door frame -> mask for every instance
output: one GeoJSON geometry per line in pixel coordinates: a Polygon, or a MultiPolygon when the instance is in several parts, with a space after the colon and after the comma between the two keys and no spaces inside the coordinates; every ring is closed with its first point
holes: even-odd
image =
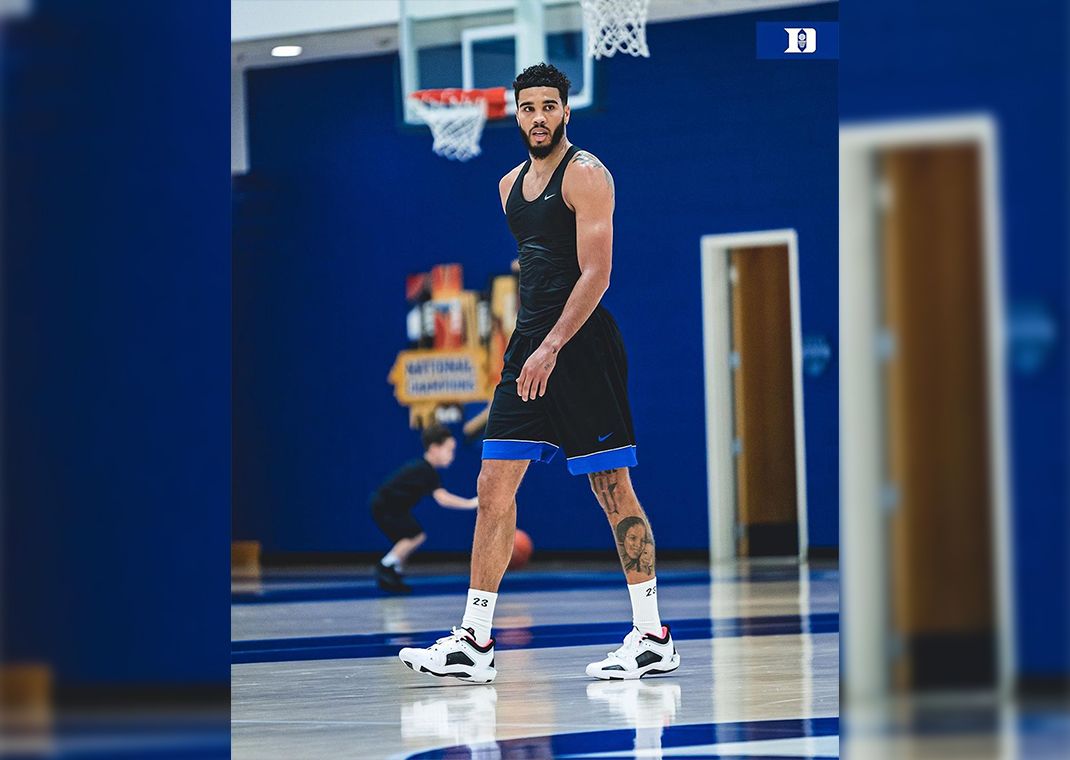
{"type": "Polygon", "coordinates": [[[733,445],[734,440],[731,353],[731,306],[728,255],[730,249],[782,245],[787,247],[789,284],[796,481],[796,505],[798,529],[799,560],[806,561],[809,546],[808,533],[805,432],[802,383],[802,355],[797,232],[791,228],[705,235],[700,238],[704,352],[709,536],[711,562],[736,559],[736,475],[733,445]]]}
{"type": "Polygon", "coordinates": [[[841,124],[839,136],[840,238],[839,244],[840,304],[840,434],[842,585],[843,620],[845,691],[852,698],[878,698],[889,694],[887,654],[891,645],[889,628],[885,492],[886,437],[881,363],[877,358],[885,343],[880,307],[882,303],[877,218],[881,195],[872,174],[879,152],[892,148],[971,144],[978,148],[981,187],[982,239],[988,391],[990,478],[992,501],[992,545],[997,634],[997,688],[1009,694],[1016,674],[1015,625],[1012,595],[1012,552],[1010,506],[1009,413],[1007,406],[998,146],[998,129],[993,116],[983,113],[912,119],[897,119],[841,124]]]}

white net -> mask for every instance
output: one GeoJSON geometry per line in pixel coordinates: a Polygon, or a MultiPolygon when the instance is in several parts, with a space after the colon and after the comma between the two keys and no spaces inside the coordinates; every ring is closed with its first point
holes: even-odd
{"type": "Polygon", "coordinates": [[[611,57],[619,52],[634,56],[650,57],[646,39],[646,24],[649,4],[650,0],[581,0],[588,39],[588,55],[596,59],[611,57]]]}
{"type": "Polygon", "coordinates": [[[468,101],[458,100],[441,102],[413,97],[411,100],[414,113],[429,126],[433,136],[433,153],[454,160],[465,161],[480,154],[480,139],[487,116],[486,103],[482,100],[468,101]]]}

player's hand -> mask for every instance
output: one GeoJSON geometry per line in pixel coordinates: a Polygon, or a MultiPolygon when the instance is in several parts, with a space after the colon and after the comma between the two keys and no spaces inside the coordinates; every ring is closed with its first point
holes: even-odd
{"type": "Polygon", "coordinates": [[[556,365],[557,355],[555,350],[543,344],[531,354],[525,363],[520,374],[517,379],[517,390],[521,400],[526,401],[545,395],[549,377],[556,365]]]}
{"type": "Polygon", "coordinates": [[[478,497],[472,497],[467,500],[467,507],[473,509],[478,508],[478,497]]]}

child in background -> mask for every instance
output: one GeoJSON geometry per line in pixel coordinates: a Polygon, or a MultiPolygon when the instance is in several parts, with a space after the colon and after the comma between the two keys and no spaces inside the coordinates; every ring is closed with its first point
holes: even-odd
{"type": "Polygon", "coordinates": [[[379,487],[370,499],[372,518],[394,546],[378,563],[375,570],[377,582],[382,590],[393,593],[409,593],[412,589],[402,578],[403,566],[408,557],[424,542],[427,536],[412,514],[412,510],[419,501],[430,494],[441,507],[461,509],[473,509],[477,507],[477,497],[465,498],[454,495],[443,488],[437,470],[450,466],[454,459],[456,440],[447,428],[435,422],[422,431],[423,457],[407,462],[379,487]]]}

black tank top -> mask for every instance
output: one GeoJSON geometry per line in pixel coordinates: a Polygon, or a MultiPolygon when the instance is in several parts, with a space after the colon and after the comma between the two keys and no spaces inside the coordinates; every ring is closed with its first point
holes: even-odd
{"type": "Polygon", "coordinates": [[[555,325],[580,275],[577,255],[575,214],[564,202],[561,191],[563,178],[567,165],[578,150],[577,146],[571,146],[561,160],[545,188],[535,200],[528,202],[523,196],[523,182],[531,164],[530,158],[525,164],[514,183],[506,202],[506,215],[509,226],[517,242],[520,271],[519,293],[520,303],[516,329],[522,335],[543,338],[555,325]]]}

